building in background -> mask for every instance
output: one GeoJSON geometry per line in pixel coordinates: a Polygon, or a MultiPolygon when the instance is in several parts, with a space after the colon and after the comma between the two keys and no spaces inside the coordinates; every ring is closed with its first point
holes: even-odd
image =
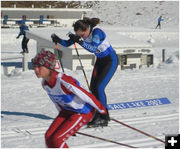
{"type": "Polygon", "coordinates": [[[32,27],[47,26],[51,26],[49,25],[55,26],[68,27],[72,26],[73,22],[74,22],[79,19],[83,18],[83,17],[87,11],[92,11],[91,9],[75,8],[50,8],[52,7],[46,8],[19,8],[13,7],[15,8],[1,8],[1,27],[16,27],[18,21],[23,19],[27,25],[31,25],[32,27]]]}
{"type": "MultiPolygon", "coordinates": [[[[108,39],[114,39],[110,41],[114,50],[115,49],[119,59],[118,65],[118,69],[124,70],[125,69],[139,69],[143,67],[149,67],[153,66],[154,56],[154,50],[151,44],[145,42],[141,42],[131,38],[118,34],[116,30],[106,30],[107,37],[111,37],[108,39]]],[[[56,52],[55,45],[52,41],[51,38],[52,31],[50,30],[43,30],[43,32],[39,32],[31,30],[32,31],[27,31],[26,34],[29,39],[32,39],[37,41],[37,53],[38,53],[43,50],[50,50],[55,49],[56,52]]],[[[59,44],[59,48],[62,52],[62,56],[61,58],[64,68],[67,68],[71,70],[76,70],[81,69],[81,66],[75,49],[73,45],[69,47],[64,47],[59,44]]],[[[78,52],[82,62],[84,69],[93,69],[96,60],[96,56],[83,48],[79,45],[77,43],[77,46],[78,52]]],[[[56,31],[57,34],[62,34],[62,35],[68,32],[68,28],[64,28],[56,31]]],[[[58,57],[57,53],[54,54],[58,57]]]]}

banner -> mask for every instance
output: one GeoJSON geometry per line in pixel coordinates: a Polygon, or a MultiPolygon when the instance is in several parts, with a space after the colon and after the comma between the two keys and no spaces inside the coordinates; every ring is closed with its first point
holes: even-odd
{"type": "Polygon", "coordinates": [[[163,97],[165,98],[161,98],[153,99],[143,100],[128,102],[116,103],[112,104],[108,104],[107,107],[108,110],[118,110],[132,108],[146,107],[151,106],[156,106],[161,105],[168,104],[172,103],[167,99],[169,98],[163,97]]]}

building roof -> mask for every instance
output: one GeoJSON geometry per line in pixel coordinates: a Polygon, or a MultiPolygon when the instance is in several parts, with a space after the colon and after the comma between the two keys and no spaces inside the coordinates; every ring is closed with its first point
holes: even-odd
{"type": "Polygon", "coordinates": [[[27,19],[38,19],[40,15],[46,16],[49,15],[56,19],[79,19],[81,18],[83,13],[89,11],[91,11],[91,9],[87,9],[71,8],[39,8],[1,8],[1,11],[3,15],[8,15],[9,19],[18,19],[22,17],[22,15],[26,15],[27,17],[27,19]]]}
{"type": "Polygon", "coordinates": [[[61,11],[67,12],[71,11],[72,13],[72,11],[77,12],[92,11],[92,9],[88,9],[78,8],[1,8],[1,11],[28,11],[26,12],[31,11],[40,11],[45,12],[43,11],[54,12],[60,12],[58,11],[63,12],[61,11]]]}

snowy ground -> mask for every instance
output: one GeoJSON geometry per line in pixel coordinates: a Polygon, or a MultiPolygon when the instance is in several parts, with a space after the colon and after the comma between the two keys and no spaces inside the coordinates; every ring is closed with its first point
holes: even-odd
{"type": "MultiPolygon", "coordinates": [[[[138,70],[126,70],[122,71],[118,70],[106,89],[108,99],[108,103],[114,103],[166,97],[171,101],[171,104],[152,107],[148,107],[131,109],[127,109],[115,111],[110,111],[110,115],[115,118],[164,140],[165,134],[177,134],[179,130],[179,70],[179,58],[178,35],[177,31],[166,30],[158,32],[159,31],[152,30],[148,32],[143,32],[143,27],[140,32],[134,28],[132,32],[127,32],[127,30],[119,28],[117,32],[140,41],[147,41],[151,35],[153,39],[153,45],[155,49],[155,65],[151,68],[145,68],[138,70]],[[161,51],[164,47],[166,50],[166,63],[161,63],[161,51]]],[[[1,147],[11,148],[14,147],[29,147],[45,147],[44,140],[44,133],[57,113],[56,109],[49,99],[45,92],[41,87],[41,79],[37,79],[32,70],[22,72],[21,68],[16,68],[9,77],[1,75],[2,90],[1,91],[1,128],[2,132],[1,139],[1,147]]],[[[109,127],[103,128],[82,129],[80,132],[84,132],[106,138],[123,143],[140,147],[163,147],[165,144],[152,139],[126,127],[111,121],[109,127]]],[[[15,38],[18,32],[18,29],[2,29],[2,45],[1,54],[2,58],[8,57],[14,55],[19,55],[20,50],[20,40],[16,40],[15,38]]],[[[115,147],[118,148],[119,146],[115,144],[93,139],[78,135],[77,137],[71,137],[68,141],[69,147],[93,147],[102,148],[107,147],[111,148],[115,147]]],[[[85,88],[87,87],[81,71],[74,71],[66,70],[67,73],[72,75],[78,79],[85,88]]],[[[34,56],[36,45],[34,41],[30,40],[29,47],[29,60],[34,56]]],[[[90,78],[91,70],[86,71],[88,78],[90,78]]],[[[112,29],[109,27],[103,27],[107,30],[112,29]]],[[[52,28],[47,28],[47,30],[52,30],[52,28]]]]}
{"type": "MultiPolygon", "coordinates": [[[[130,70],[117,71],[115,75],[110,82],[106,89],[108,103],[115,103],[167,97],[171,102],[171,104],[139,108],[132,108],[114,111],[110,111],[110,116],[127,124],[144,131],[163,140],[167,134],[179,134],[179,32],[177,26],[177,22],[171,23],[171,27],[167,27],[160,30],[156,30],[149,27],[136,27],[106,26],[102,26],[107,32],[112,30],[122,35],[141,41],[145,42],[149,41],[154,46],[154,66],[150,68],[143,68],[139,70],[134,69],[130,70]],[[166,62],[162,63],[161,55],[162,49],[166,49],[166,62]]],[[[22,68],[17,68],[8,76],[1,74],[1,148],[45,148],[44,138],[44,134],[51,123],[57,114],[57,112],[53,104],[41,86],[41,79],[37,79],[32,69],[22,73],[22,68]]],[[[111,121],[109,126],[104,128],[95,128],[87,129],[83,128],[79,131],[113,140],[118,142],[143,148],[149,147],[154,148],[165,148],[163,143],[153,139],[112,121],[111,121]]],[[[11,57],[20,56],[19,52],[21,51],[21,39],[15,39],[19,31],[18,29],[1,29],[1,62],[8,62],[2,60],[11,57]]],[[[76,137],[70,137],[67,142],[70,147],[75,148],[121,148],[122,146],[108,142],[105,142],[100,140],[79,135],[76,137]]],[[[76,71],[72,71],[65,69],[66,73],[72,75],[79,80],[83,87],[87,88],[82,72],[80,70],[76,71]]],[[[36,42],[30,39],[29,46],[29,62],[36,52],[36,42]]],[[[30,30],[43,32],[45,30],[54,32],[58,28],[44,28],[42,29],[32,29],[30,30]]],[[[58,29],[59,32],[62,32],[62,37],[65,36],[64,32],[71,29],[58,29]]],[[[92,70],[85,70],[89,80],[91,75],[92,70]]],[[[168,14],[169,20],[173,21],[176,16],[171,17],[168,14]]],[[[115,39],[110,34],[112,46],[115,39]]],[[[10,60],[15,64],[22,60],[10,60]]],[[[161,6],[165,10],[166,7],[161,6]]],[[[173,13],[175,11],[171,9],[173,13]]],[[[169,9],[171,5],[167,8],[169,9]]]]}

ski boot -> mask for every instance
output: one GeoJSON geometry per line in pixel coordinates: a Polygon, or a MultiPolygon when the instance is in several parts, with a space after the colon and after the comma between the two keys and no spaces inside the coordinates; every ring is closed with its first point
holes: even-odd
{"type": "Polygon", "coordinates": [[[22,51],[21,50],[20,54],[24,54],[26,52],[22,51]]]}
{"type": "Polygon", "coordinates": [[[87,128],[93,128],[93,127],[96,122],[97,121],[98,121],[100,117],[100,113],[96,112],[95,113],[95,114],[92,120],[93,121],[91,121],[87,124],[87,128]]]}
{"type": "Polygon", "coordinates": [[[96,112],[96,113],[92,121],[87,124],[87,128],[103,127],[109,126],[108,125],[108,121],[110,121],[108,110],[107,109],[107,114],[101,114],[96,112]]]}

